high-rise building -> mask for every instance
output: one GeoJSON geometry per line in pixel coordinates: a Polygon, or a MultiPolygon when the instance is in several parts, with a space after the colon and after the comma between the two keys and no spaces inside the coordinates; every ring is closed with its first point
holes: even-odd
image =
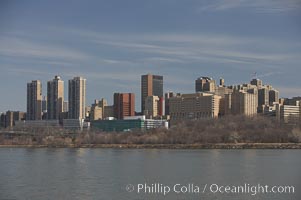
{"type": "Polygon", "coordinates": [[[142,75],[141,78],[141,112],[143,113],[145,109],[145,100],[147,96],[154,96],[163,97],[163,76],[157,75],[148,74],[146,75],[142,75]]]}
{"type": "Polygon", "coordinates": [[[168,92],[166,93],[165,94],[165,115],[169,115],[170,114],[169,111],[169,98],[176,96],[174,95],[176,94],[172,92],[168,92]]]}
{"type": "Polygon", "coordinates": [[[279,92],[277,90],[273,89],[269,91],[269,105],[273,105],[274,102],[279,102],[279,92]]]}
{"type": "Polygon", "coordinates": [[[42,85],[40,81],[38,80],[33,80],[32,82],[28,83],[27,84],[27,108],[26,119],[29,120],[41,120],[42,118],[42,85]]]}
{"type": "Polygon", "coordinates": [[[148,116],[146,117],[149,118],[153,118],[158,116],[159,110],[159,97],[157,96],[148,96],[147,98],[146,96],[145,102],[145,106],[144,115],[148,116]]]}
{"type": "Polygon", "coordinates": [[[269,105],[269,89],[265,87],[261,87],[263,88],[258,89],[258,112],[261,113],[262,113],[263,109],[263,108],[265,105],[269,105]]]}
{"type": "Polygon", "coordinates": [[[231,105],[232,106],[230,106],[226,104],[226,108],[229,108],[229,106],[231,110],[231,114],[236,115],[238,114],[239,115],[251,116],[256,114],[257,113],[258,101],[257,90],[255,89],[252,90],[254,91],[250,91],[251,89],[248,91],[234,89],[233,93],[227,95],[231,95],[231,97],[228,101],[228,104],[230,99],[231,105]]]}
{"type": "Polygon", "coordinates": [[[64,112],[63,111],[64,93],[64,82],[65,81],[61,80],[60,76],[55,76],[53,80],[47,82],[47,119],[59,119],[60,113],[64,112]]]}
{"type": "Polygon", "coordinates": [[[71,80],[69,80],[68,95],[68,102],[69,106],[68,115],[69,119],[83,119],[85,118],[86,90],[86,79],[85,79],[81,77],[75,77],[71,80]]]}
{"type": "Polygon", "coordinates": [[[195,80],[195,91],[198,92],[214,92],[215,90],[216,85],[215,80],[211,79],[213,78],[205,77],[199,77],[199,78],[195,80]]]}
{"type": "Polygon", "coordinates": [[[134,93],[114,93],[114,117],[118,119],[122,119],[127,116],[135,116],[135,97],[134,93]]]}

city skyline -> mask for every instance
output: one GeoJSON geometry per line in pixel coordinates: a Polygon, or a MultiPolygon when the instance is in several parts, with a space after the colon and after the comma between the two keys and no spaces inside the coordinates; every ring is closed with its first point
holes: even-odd
{"type": "MultiPolygon", "coordinates": [[[[250,81],[253,73],[257,72],[259,78],[279,89],[281,97],[300,96],[301,92],[299,79],[301,59],[300,26],[298,20],[300,16],[301,3],[295,0],[284,1],[278,0],[274,1],[268,0],[241,1],[235,0],[225,3],[219,0],[202,2],[191,0],[183,2],[177,1],[161,1],[143,2],[135,0],[125,2],[115,1],[92,1],[86,2],[76,1],[72,4],[60,1],[42,2],[31,0],[26,2],[2,1],[0,9],[0,67],[1,71],[0,78],[2,84],[9,82],[10,84],[0,87],[1,98],[0,111],[13,110],[25,110],[26,104],[26,87],[24,83],[41,77],[43,86],[56,75],[61,75],[65,81],[77,76],[81,76],[87,78],[87,105],[92,104],[94,99],[105,97],[109,102],[113,102],[112,95],[115,91],[135,93],[136,103],[140,101],[140,83],[139,76],[146,73],[159,74],[165,77],[164,82],[164,91],[169,91],[189,93],[194,91],[193,82],[199,76],[210,76],[217,80],[222,76],[228,86],[250,81]]],[[[46,96],[45,86],[42,92],[46,96]]],[[[140,103],[135,109],[140,110],[140,103]]]]}
{"type": "MultiPolygon", "coordinates": [[[[217,90],[213,92],[208,90],[209,91],[196,91],[196,81],[198,81],[202,78],[208,78],[214,82],[214,86],[218,88],[218,84],[215,83],[218,81],[225,84],[222,85],[226,88],[240,87],[244,84],[252,84],[257,85],[253,82],[256,80],[260,82],[261,86],[265,86],[272,87],[272,85],[263,81],[257,77],[254,76],[253,79],[248,82],[237,83],[236,85],[227,85],[225,82],[226,80],[221,77],[219,81],[211,77],[196,77],[194,81],[192,79],[191,87],[194,89],[190,92],[186,91],[181,92],[177,91],[165,91],[163,88],[163,97],[170,92],[176,94],[180,94],[205,93],[219,93],[217,90]]],[[[64,78],[56,74],[53,78],[47,81],[43,81],[47,84],[43,84],[42,79],[38,79],[27,81],[27,91],[28,89],[28,85],[38,81],[40,85],[39,91],[44,91],[40,97],[41,101],[41,112],[42,110],[42,99],[47,99],[48,87],[48,83],[54,81],[58,77],[62,84],[62,90],[66,92],[62,97],[67,100],[72,98],[69,94],[68,90],[70,90],[70,81],[78,79],[84,80],[84,86],[88,80],[83,77],[76,76],[67,81],[64,81],[64,78]],[[46,88],[43,88],[43,85],[46,85],[46,88]],[[65,83],[69,84],[65,87],[65,83]],[[43,94],[46,92],[46,95],[43,94]]],[[[142,88],[142,77],[147,76],[151,76],[162,77],[164,76],[147,73],[148,74],[141,75],[140,78],[141,83],[140,84],[140,93],[129,93],[125,91],[124,95],[125,94],[133,94],[135,99],[133,100],[136,101],[137,97],[135,96],[141,96],[142,88]]],[[[139,113],[142,102],[140,98],[136,104],[135,103],[134,111],[139,113]]],[[[113,96],[112,101],[106,102],[110,105],[114,105],[114,95],[120,93],[112,88],[112,92],[111,96],[113,96]]],[[[84,101],[85,106],[90,106],[94,104],[98,99],[96,96],[92,102],[84,101]]],[[[26,107],[23,109],[25,110],[9,109],[5,111],[0,111],[1,112],[11,111],[15,111],[26,112],[26,107]]],[[[105,97],[103,96],[99,98],[107,100],[110,99],[110,95],[105,97]]],[[[280,94],[279,98],[291,98],[289,97],[282,97],[280,94]]],[[[84,91],[88,90],[85,85],[84,91]]],[[[277,91],[281,94],[283,91],[277,91]]],[[[157,96],[152,94],[151,97],[157,96]]],[[[25,99],[26,105],[28,100],[25,99]]],[[[217,95],[222,96],[222,93],[217,95]]],[[[63,101],[66,102],[69,104],[69,101],[63,101]]],[[[300,97],[300,95],[294,97],[300,97]]],[[[140,112],[143,114],[143,111],[140,112]]],[[[166,100],[164,97],[164,101],[166,100]]],[[[163,86],[164,89],[164,83],[163,86]]],[[[28,93],[27,96],[28,99],[28,93]]],[[[70,110],[70,105],[69,108],[70,110]]]]}

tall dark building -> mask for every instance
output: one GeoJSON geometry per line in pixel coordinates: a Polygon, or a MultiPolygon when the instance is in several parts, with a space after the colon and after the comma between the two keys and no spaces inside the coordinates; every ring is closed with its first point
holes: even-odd
{"type": "Polygon", "coordinates": [[[134,93],[114,93],[114,117],[118,119],[122,119],[127,116],[135,116],[135,97],[134,93]]]}
{"type": "Polygon", "coordinates": [[[27,106],[26,119],[29,120],[41,120],[42,118],[42,85],[40,81],[39,80],[35,80],[30,83],[27,83],[27,106]]]}
{"type": "Polygon", "coordinates": [[[177,96],[172,92],[169,92],[165,93],[165,115],[169,115],[170,114],[169,109],[169,99],[172,97],[177,96]]]}
{"type": "Polygon", "coordinates": [[[71,119],[85,119],[86,91],[86,79],[85,79],[81,77],[75,77],[71,80],[69,80],[68,93],[68,107],[69,105],[68,114],[68,118],[71,119]]]}
{"type": "Polygon", "coordinates": [[[146,75],[142,75],[141,78],[141,112],[143,113],[145,109],[145,100],[147,96],[158,96],[159,98],[163,97],[163,76],[157,75],[148,74],[146,75]]]}
{"type": "Polygon", "coordinates": [[[55,77],[52,81],[48,81],[47,86],[47,113],[48,119],[59,119],[60,113],[64,112],[63,111],[64,93],[64,83],[59,76],[55,76],[55,77]]]}
{"type": "Polygon", "coordinates": [[[269,91],[269,104],[272,105],[273,105],[274,102],[279,102],[279,92],[277,90],[273,89],[269,91]]]}

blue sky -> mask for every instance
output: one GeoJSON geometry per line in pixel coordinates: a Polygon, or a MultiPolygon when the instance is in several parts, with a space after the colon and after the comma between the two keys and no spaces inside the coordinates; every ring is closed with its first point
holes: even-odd
{"type": "Polygon", "coordinates": [[[26,110],[26,83],[38,78],[43,84],[43,94],[46,95],[46,82],[58,74],[65,80],[65,99],[67,99],[67,82],[74,76],[84,76],[87,80],[87,104],[91,104],[94,99],[106,98],[111,105],[113,92],[134,92],[136,96],[136,110],[140,111],[140,76],[147,73],[160,74],[164,76],[164,91],[170,91],[188,93],[194,91],[194,80],[200,76],[210,76],[216,79],[223,77],[228,85],[249,82],[254,72],[267,84],[271,84],[280,91],[280,97],[301,96],[301,84],[300,80],[301,70],[301,0],[154,0],[150,1],[132,0],[75,0],[71,1],[53,0],[49,1],[43,0],[0,0],[0,111],[13,110],[26,110]]]}

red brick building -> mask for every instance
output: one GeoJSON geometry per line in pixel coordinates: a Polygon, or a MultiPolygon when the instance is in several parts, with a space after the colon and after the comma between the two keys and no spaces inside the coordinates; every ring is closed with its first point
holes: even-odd
{"type": "Polygon", "coordinates": [[[114,117],[118,119],[122,119],[127,116],[135,116],[135,94],[133,93],[114,93],[114,117]]]}

